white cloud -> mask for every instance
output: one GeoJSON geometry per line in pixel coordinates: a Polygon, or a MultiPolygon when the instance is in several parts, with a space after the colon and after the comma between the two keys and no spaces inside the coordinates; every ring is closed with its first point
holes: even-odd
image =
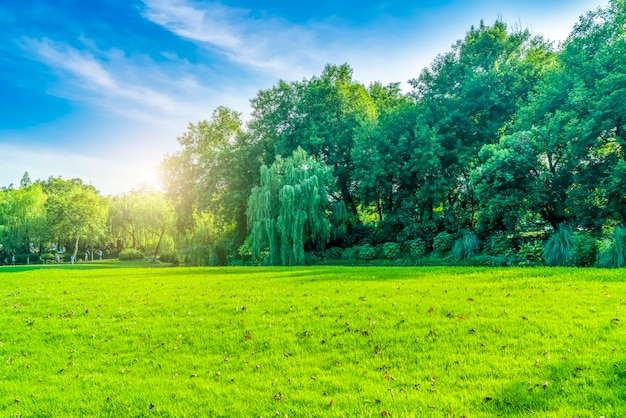
{"type": "Polygon", "coordinates": [[[159,123],[163,120],[162,116],[186,111],[187,106],[185,101],[156,89],[156,85],[168,86],[172,88],[181,87],[185,92],[185,86],[189,84],[188,77],[184,77],[185,82],[181,84],[161,71],[156,64],[135,62],[118,53],[109,53],[109,59],[96,58],[94,54],[103,55],[100,51],[81,51],[66,44],[52,41],[48,39],[33,39],[27,38],[23,43],[24,48],[36,59],[45,63],[62,75],[59,84],[53,88],[51,93],[71,100],[105,108],[109,111],[119,113],[126,117],[159,123]]]}
{"type": "MultiPolygon", "coordinates": [[[[233,62],[259,70],[276,78],[302,78],[302,74],[309,74],[312,68],[319,69],[329,56],[319,53],[328,49],[320,43],[319,35],[322,25],[307,27],[296,25],[275,17],[255,18],[249,10],[226,6],[216,2],[193,3],[186,0],[169,1],[165,0],[144,0],[146,8],[143,14],[145,18],[182,38],[219,52],[233,62]]],[[[332,31],[331,27],[323,27],[327,31],[332,31]]]]}
{"type": "Polygon", "coordinates": [[[217,3],[213,3],[203,10],[194,7],[181,1],[155,0],[148,0],[144,2],[148,7],[145,13],[146,18],[168,29],[179,36],[196,41],[208,43],[229,50],[233,50],[241,46],[242,41],[237,29],[230,24],[230,20],[237,17],[245,17],[245,11],[232,8],[217,3]]]}

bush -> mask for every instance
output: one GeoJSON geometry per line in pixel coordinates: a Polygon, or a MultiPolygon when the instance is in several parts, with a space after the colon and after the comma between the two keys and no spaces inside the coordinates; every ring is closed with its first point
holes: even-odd
{"type": "Polygon", "coordinates": [[[425,253],[428,246],[432,244],[434,239],[437,234],[437,226],[435,221],[424,221],[410,224],[403,229],[398,236],[399,240],[407,243],[414,240],[422,240],[425,245],[425,253]]]}
{"type": "Polygon", "coordinates": [[[421,238],[417,238],[406,242],[405,246],[407,251],[412,258],[423,258],[426,254],[426,243],[421,238]]]}
{"type": "Polygon", "coordinates": [[[29,263],[31,264],[39,262],[40,258],[39,254],[35,253],[28,253],[24,254],[17,254],[15,255],[16,263],[21,264],[25,264],[29,263]]]}
{"type": "Polygon", "coordinates": [[[609,240],[606,241],[604,247],[599,255],[598,265],[601,267],[614,268],[626,267],[626,228],[622,226],[615,228],[612,235],[609,240]]]}
{"type": "Polygon", "coordinates": [[[547,241],[543,250],[543,257],[547,265],[554,266],[563,266],[572,264],[570,254],[573,248],[571,229],[565,225],[560,225],[555,232],[547,241]]]}
{"type": "Polygon", "coordinates": [[[435,236],[433,243],[433,252],[437,255],[441,256],[446,254],[451,251],[452,247],[454,243],[454,238],[450,233],[446,232],[442,232],[435,236]]]}
{"type": "Polygon", "coordinates": [[[120,261],[139,260],[144,259],[144,255],[140,251],[133,249],[125,249],[120,252],[118,257],[120,261]]]}
{"type": "Polygon", "coordinates": [[[541,264],[543,251],[543,246],[541,241],[536,240],[532,243],[526,243],[522,244],[517,254],[515,262],[521,266],[526,266],[537,265],[541,264]]]}
{"type": "Polygon", "coordinates": [[[454,243],[451,251],[453,256],[456,261],[463,260],[470,258],[478,251],[480,244],[479,238],[474,232],[467,230],[461,230],[460,236],[454,243]]]}
{"type": "Polygon", "coordinates": [[[592,266],[596,263],[598,252],[598,242],[596,239],[586,232],[575,232],[572,236],[572,248],[570,256],[573,265],[580,267],[585,267],[592,266]]]}
{"type": "Polygon", "coordinates": [[[397,258],[400,252],[400,246],[398,243],[394,242],[385,242],[382,246],[382,254],[385,259],[394,260],[397,258]]]}
{"type": "Polygon", "coordinates": [[[321,257],[321,258],[328,259],[337,259],[342,258],[342,255],[344,251],[342,248],[336,247],[331,247],[322,252],[321,257]]]}
{"type": "Polygon", "coordinates": [[[374,235],[374,243],[385,243],[390,241],[396,239],[402,228],[401,224],[398,221],[395,217],[389,217],[391,218],[386,218],[378,222],[375,228],[374,235]]]}
{"type": "Polygon", "coordinates": [[[514,247],[512,239],[504,233],[498,233],[493,235],[488,238],[485,244],[485,251],[487,255],[494,256],[505,256],[509,255],[514,252],[514,247]]]}
{"type": "Polygon", "coordinates": [[[344,260],[357,260],[358,258],[358,251],[360,247],[357,246],[344,249],[340,257],[344,260]]]}
{"type": "Polygon", "coordinates": [[[160,255],[159,260],[163,263],[168,263],[176,265],[180,264],[179,263],[178,254],[174,252],[165,252],[160,255]]]}
{"type": "Polygon", "coordinates": [[[372,245],[368,244],[365,244],[359,247],[356,247],[358,252],[358,258],[361,260],[367,261],[375,259],[377,254],[376,255],[376,250],[372,245]]]}

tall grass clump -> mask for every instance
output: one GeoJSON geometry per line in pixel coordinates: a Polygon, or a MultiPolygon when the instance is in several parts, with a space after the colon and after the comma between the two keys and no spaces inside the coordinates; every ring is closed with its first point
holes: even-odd
{"type": "Polygon", "coordinates": [[[460,230],[460,236],[454,243],[451,251],[453,257],[456,261],[470,258],[478,251],[480,244],[479,238],[474,232],[467,230],[460,230]]]}
{"type": "Polygon", "coordinates": [[[572,234],[571,230],[567,225],[561,224],[550,238],[546,242],[543,249],[543,257],[546,264],[550,266],[565,266],[571,264],[571,252],[573,247],[572,234]]]}
{"type": "Polygon", "coordinates": [[[615,228],[612,235],[605,243],[604,248],[600,251],[598,263],[599,267],[614,268],[626,267],[626,227],[620,226],[615,228]]]}

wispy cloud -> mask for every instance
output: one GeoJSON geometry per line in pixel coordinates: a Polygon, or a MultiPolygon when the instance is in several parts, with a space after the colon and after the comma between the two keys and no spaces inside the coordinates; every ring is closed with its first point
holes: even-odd
{"type": "Polygon", "coordinates": [[[110,111],[123,113],[126,117],[133,117],[139,119],[157,120],[164,115],[168,115],[186,108],[185,103],[175,96],[167,94],[154,88],[155,85],[163,85],[187,92],[191,85],[198,87],[185,76],[180,83],[164,73],[154,63],[139,64],[119,53],[88,50],[79,50],[66,44],[46,39],[35,39],[27,38],[21,43],[32,57],[46,64],[61,75],[61,83],[55,86],[52,93],[74,101],[85,102],[91,105],[106,108],[110,111]]]}
{"type": "Polygon", "coordinates": [[[321,29],[327,32],[333,32],[332,28],[321,23],[311,23],[307,26],[301,26],[276,17],[255,17],[250,10],[231,7],[215,2],[194,3],[187,0],[168,1],[164,0],[144,0],[145,8],[142,16],[180,37],[220,53],[233,62],[271,74],[275,77],[295,77],[300,78],[303,73],[308,73],[312,67],[318,68],[327,61],[332,45],[323,45],[319,36],[321,29]]]}

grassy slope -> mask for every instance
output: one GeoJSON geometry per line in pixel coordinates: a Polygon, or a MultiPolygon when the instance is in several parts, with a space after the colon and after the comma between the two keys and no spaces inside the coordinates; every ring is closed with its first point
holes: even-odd
{"type": "Polygon", "coordinates": [[[50,266],[39,268],[4,267],[0,269],[0,410],[2,416],[216,416],[412,416],[542,416],[617,417],[626,415],[626,334],[622,312],[626,306],[624,270],[431,268],[351,268],[347,267],[253,268],[118,268],[108,265],[50,266]]]}

